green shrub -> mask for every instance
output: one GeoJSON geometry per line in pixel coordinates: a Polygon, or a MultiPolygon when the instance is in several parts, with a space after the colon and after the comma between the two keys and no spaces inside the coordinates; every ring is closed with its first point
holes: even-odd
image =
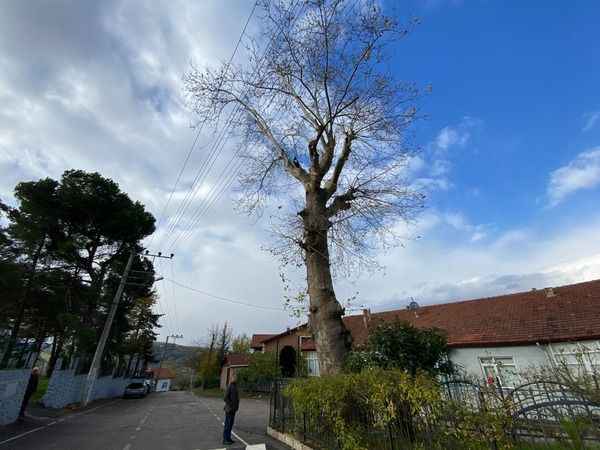
{"type": "Polygon", "coordinates": [[[377,448],[377,442],[386,438],[390,427],[401,427],[409,435],[415,437],[422,433],[425,422],[412,419],[424,416],[433,417],[440,406],[440,395],[436,382],[429,377],[421,374],[413,376],[404,371],[394,370],[371,369],[358,373],[296,380],[287,387],[285,393],[291,397],[298,423],[303,423],[304,417],[319,423],[310,423],[309,426],[317,425],[336,436],[342,450],[365,450],[377,448]]]}
{"type": "Polygon", "coordinates": [[[281,372],[277,363],[277,359],[275,354],[271,352],[267,352],[263,353],[254,353],[250,355],[248,367],[237,370],[237,381],[242,386],[251,386],[265,383],[269,383],[281,376],[281,372]]]}
{"type": "Polygon", "coordinates": [[[387,369],[396,368],[405,370],[414,376],[419,372],[426,372],[434,376],[441,374],[449,375],[453,373],[454,369],[448,357],[449,350],[447,344],[447,339],[443,331],[436,329],[423,329],[417,328],[407,322],[396,321],[379,325],[370,335],[367,344],[363,350],[350,352],[345,363],[345,369],[350,372],[359,372],[365,369],[378,367],[387,369]]]}

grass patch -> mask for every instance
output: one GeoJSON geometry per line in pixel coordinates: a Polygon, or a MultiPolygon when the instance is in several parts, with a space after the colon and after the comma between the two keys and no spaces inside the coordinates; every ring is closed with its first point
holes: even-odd
{"type": "Polygon", "coordinates": [[[33,403],[38,403],[46,392],[48,387],[49,382],[49,378],[45,377],[40,377],[39,381],[38,382],[38,386],[36,391],[32,396],[30,401],[33,403]]]}

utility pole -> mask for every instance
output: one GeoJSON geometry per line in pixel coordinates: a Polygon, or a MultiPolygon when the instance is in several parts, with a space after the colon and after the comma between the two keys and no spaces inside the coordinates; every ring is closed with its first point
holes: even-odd
{"type": "Polygon", "coordinates": [[[114,318],[127,280],[128,275],[132,265],[134,257],[136,253],[132,250],[121,278],[119,286],[115,295],[108,315],[104,327],[100,340],[96,349],[86,381],[86,387],[84,393],[83,406],[87,405],[91,400],[94,386],[101,364],[105,346],[108,339],[114,318]]]}
{"type": "Polygon", "coordinates": [[[171,335],[166,337],[165,345],[163,349],[163,353],[161,359],[159,363],[159,368],[163,367],[162,366],[163,361],[166,357],[169,338],[173,338],[174,342],[177,339],[182,339],[183,335],[181,334],[177,335],[173,334],[171,335]]]}

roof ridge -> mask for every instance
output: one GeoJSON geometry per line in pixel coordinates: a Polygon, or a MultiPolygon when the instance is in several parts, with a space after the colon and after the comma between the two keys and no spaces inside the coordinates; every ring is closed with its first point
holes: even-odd
{"type": "MultiPolygon", "coordinates": [[[[595,283],[600,283],[600,279],[593,280],[566,285],[556,286],[548,286],[541,288],[536,288],[526,291],[522,291],[486,297],[482,297],[471,299],[452,301],[452,300],[441,303],[430,304],[421,306],[417,309],[421,311],[426,308],[432,308],[445,306],[450,304],[455,305],[467,303],[494,300],[499,300],[511,297],[542,292],[546,289],[554,289],[559,290],[577,287],[584,285],[591,285],[595,283]]],[[[403,308],[398,308],[396,309],[392,309],[370,313],[373,316],[406,310],[403,308]]],[[[344,317],[361,317],[363,314],[355,314],[344,317]]]]}

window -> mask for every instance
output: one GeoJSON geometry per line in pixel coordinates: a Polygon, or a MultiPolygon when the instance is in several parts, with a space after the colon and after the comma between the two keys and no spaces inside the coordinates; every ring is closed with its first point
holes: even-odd
{"type": "Polygon", "coordinates": [[[593,343],[582,343],[568,344],[556,347],[556,346],[551,347],[552,352],[556,363],[561,364],[577,375],[600,373],[600,342],[593,343]]]}
{"type": "Polygon", "coordinates": [[[308,372],[309,377],[310,376],[319,376],[320,374],[318,357],[317,356],[317,352],[315,351],[311,351],[309,352],[305,352],[308,372]]]}
{"type": "Polygon", "coordinates": [[[516,370],[516,366],[512,357],[480,357],[480,362],[485,379],[488,384],[499,384],[500,387],[505,388],[514,388],[517,383],[518,374],[516,370]]]}

